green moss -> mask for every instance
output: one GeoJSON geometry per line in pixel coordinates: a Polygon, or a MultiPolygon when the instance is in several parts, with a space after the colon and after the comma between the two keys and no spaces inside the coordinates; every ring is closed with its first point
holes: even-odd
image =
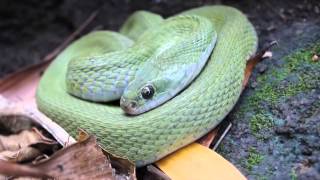
{"type": "Polygon", "coordinates": [[[290,179],[293,180],[297,180],[297,175],[294,169],[292,167],[290,174],[290,179]]]}
{"type": "Polygon", "coordinates": [[[219,147],[218,145],[216,152],[217,151],[222,154],[225,155],[229,153],[228,150],[229,149],[226,149],[224,144],[222,142],[220,145],[219,143],[219,147]]]}
{"type": "Polygon", "coordinates": [[[263,176],[259,175],[257,176],[257,180],[267,180],[270,179],[266,176],[263,176]]]}
{"type": "MultiPolygon", "coordinates": [[[[263,131],[276,125],[281,125],[285,121],[276,115],[278,115],[279,106],[294,96],[299,94],[310,93],[312,89],[318,89],[320,86],[320,61],[316,62],[312,62],[312,56],[316,53],[320,53],[320,43],[319,43],[302,50],[300,50],[288,56],[281,59],[275,59],[272,61],[280,61],[279,66],[269,66],[269,69],[265,73],[258,76],[257,79],[258,86],[253,90],[249,90],[247,95],[242,98],[240,106],[237,106],[238,110],[232,113],[232,119],[237,120],[248,120],[251,133],[259,140],[264,140],[269,137],[261,137],[264,136],[273,135],[263,131]]],[[[254,148],[250,147],[248,151],[249,151],[247,158],[243,157],[240,158],[240,164],[256,179],[266,179],[265,176],[261,176],[260,174],[253,174],[252,169],[261,163],[265,157],[261,154],[266,151],[262,149],[260,150],[264,152],[259,152],[254,148]]],[[[320,108],[320,101],[318,101],[313,104],[311,109],[306,110],[302,108],[301,111],[304,111],[304,116],[309,117],[320,108]]],[[[291,180],[297,180],[297,175],[295,171],[291,169],[290,174],[291,180]]],[[[273,176],[273,168],[268,171],[268,177],[273,176]]]]}
{"type": "Polygon", "coordinates": [[[257,152],[255,148],[251,147],[249,149],[249,153],[248,157],[246,161],[246,168],[250,171],[251,171],[253,167],[259,164],[260,164],[260,162],[265,158],[257,152]]]}
{"type": "MultiPolygon", "coordinates": [[[[315,52],[320,52],[320,42],[310,47],[296,52],[282,59],[284,63],[281,67],[271,67],[269,71],[257,77],[257,84],[263,85],[255,89],[252,95],[245,97],[240,109],[237,113],[237,118],[243,118],[245,113],[250,111],[255,113],[264,113],[263,107],[261,107],[262,103],[266,104],[272,107],[282,100],[289,98],[298,94],[302,92],[306,92],[316,88],[320,86],[320,62],[313,62],[311,59],[315,52]],[[286,79],[292,75],[298,79],[294,82],[284,83],[286,79]]],[[[263,119],[265,118],[253,117],[253,124],[256,119],[263,119]]],[[[253,125],[253,129],[257,129],[255,125],[253,125]]]]}
{"type": "Polygon", "coordinates": [[[261,114],[259,113],[255,115],[251,118],[249,126],[250,126],[251,131],[255,134],[256,134],[261,130],[265,128],[267,128],[272,127],[274,123],[273,124],[273,120],[271,116],[266,114],[261,114]]]}

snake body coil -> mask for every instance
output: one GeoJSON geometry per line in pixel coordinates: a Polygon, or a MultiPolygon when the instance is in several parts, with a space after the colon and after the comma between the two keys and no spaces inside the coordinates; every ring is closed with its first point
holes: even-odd
{"type": "MultiPolygon", "coordinates": [[[[97,136],[99,142],[105,150],[115,155],[127,158],[140,166],[153,162],[174,151],[194,141],[215,127],[230,111],[240,96],[246,61],[256,51],[257,39],[254,28],[243,14],[234,8],[223,6],[207,6],[183,12],[184,15],[197,15],[208,19],[213,25],[217,33],[217,42],[210,59],[199,75],[186,89],[169,101],[153,110],[137,116],[126,116],[118,106],[107,104],[96,103],[79,99],[67,93],[67,87],[65,82],[68,64],[72,59],[90,55],[94,56],[110,52],[128,49],[134,42],[125,36],[128,35],[135,39],[139,33],[130,31],[130,27],[142,32],[144,30],[129,22],[121,30],[124,35],[118,33],[108,31],[91,33],[72,44],[54,60],[41,79],[37,92],[37,103],[40,110],[57,123],[73,136],[77,135],[77,129],[81,128],[97,136]]],[[[161,22],[161,16],[151,14],[150,18],[156,18],[155,23],[161,22]]],[[[126,62],[117,62],[119,67],[125,66],[126,62]]],[[[140,68],[131,64],[133,72],[140,68]]],[[[138,22],[143,25],[153,23],[149,19],[146,23],[138,22]]],[[[148,16],[148,13],[143,13],[142,16],[148,16]]],[[[157,28],[154,24],[149,28],[157,28]]]]}

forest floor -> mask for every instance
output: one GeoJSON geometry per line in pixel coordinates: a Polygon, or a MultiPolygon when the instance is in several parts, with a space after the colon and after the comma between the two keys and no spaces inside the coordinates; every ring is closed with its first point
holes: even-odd
{"type": "Polygon", "coordinates": [[[251,1],[214,1],[206,0],[189,2],[180,0],[150,0],[132,1],[128,0],[108,1],[99,0],[95,1],[59,0],[42,1],[38,0],[24,1],[18,1],[2,0],[0,4],[0,78],[25,66],[38,63],[76,29],[80,26],[91,13],[98,10],[97,18],[87,27],[84,33],[100,29],[117,30],[129,15],[133,12],[141,9],[153,11],[166,17],[190,8],[210,4],[224,4],[236,7],[247,15],[257,30],[260,48],[274,40],[278,41],[279,46],[273,49],[273,58],[260,63],[256,68],[249,82],[248,88],[244,92],[235,108],[227,118],[234,123],[230,133],[226,137],[217,151],[232,162],[250,179],[320,179],[320,80],[320,62],[312,61],[312,56],[320,54],[320,3],[316,0],[299,0],[283,1],[275,0],[265,1],[261,0],[251,1]]]}

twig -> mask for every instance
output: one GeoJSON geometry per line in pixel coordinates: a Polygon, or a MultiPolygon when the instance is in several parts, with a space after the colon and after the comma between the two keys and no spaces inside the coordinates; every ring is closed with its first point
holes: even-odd
{"type": "Polygon", "coordinates": [[[49,61],[51,60],[59,54],[66,46],[80,34],[81,34],[82,31],[94,20],[98,13],[98,10],[97,10],[92,13],[91,14],[79,27],[76,31],[75,31],[63,41],[64,42],[60,45],[50,53],[44,57],[43,61],[49,61]]]}
{"type": "Polygon", "coordinates": [[[268,51],[276,45],[278,45],[277,41],[272,41],[270,44],[261,50],[248,60],[247,63],[245,73],[245,77],[242,84],[242,90],[244,90],[248,83],[250,77],[252,73],[253,69],[259,62],[268,57],[272,56],[272,53],[268,51]]]}
{"type": "Polygon", "coordinates": [[[226,129],[225,129],[223,133],[213,147],[212,150],[216,150],[219,145],[224,138],[227,133],[228,133],[232,126],[232,123],[229,123],[229,124],[226,129]]]}
{"type": "Polygon", "coordinates": [[[270,43],[256,54],[253,58],[252,56],[252,59],[259,58],[257,59],[262,59],[266,56],[265,55],[272,47],[277,46],[278,46],[278,42],[277,41],[273,41],[270,43]]]}

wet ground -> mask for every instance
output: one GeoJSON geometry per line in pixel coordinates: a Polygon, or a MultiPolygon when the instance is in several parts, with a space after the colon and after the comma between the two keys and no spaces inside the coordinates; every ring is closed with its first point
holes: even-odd
{"type": "Polygon", "coordinates": [[[106,29],[117,30],[127,17],[136,10],[143,9],[152,11],[161,14],[166,17],[186,9],[207,4],[226,4],[236,7],[246,13],[257,30],[259,38],[259,46],[261,47],[273,40],[278,40],[279,46],[274,51],[273,59],[264,61],[255,70],[248,87],[234,110],[227,118],[234,122],[231,131],[224,140],[218,151],[235,164],[250,179],[320,179],[320,126],[320,87],[320,62],[311,62],[311,57],[315,54],[320,54],[320,4],[317,0],[309,1],[302,0],[282,1],[277,0],[265,1],[261,0],[251,1],[211,1],[207,0],[197,1],[167,0],[115,1],[56,0],[44,1],[37,0],[21,1],[1,0],[0,5],[0,78],[25,66],[39,62],[79,26],[94,11],[98,10],[98,17],[86,28],[86,32],[96,29],[106,29]]]}

